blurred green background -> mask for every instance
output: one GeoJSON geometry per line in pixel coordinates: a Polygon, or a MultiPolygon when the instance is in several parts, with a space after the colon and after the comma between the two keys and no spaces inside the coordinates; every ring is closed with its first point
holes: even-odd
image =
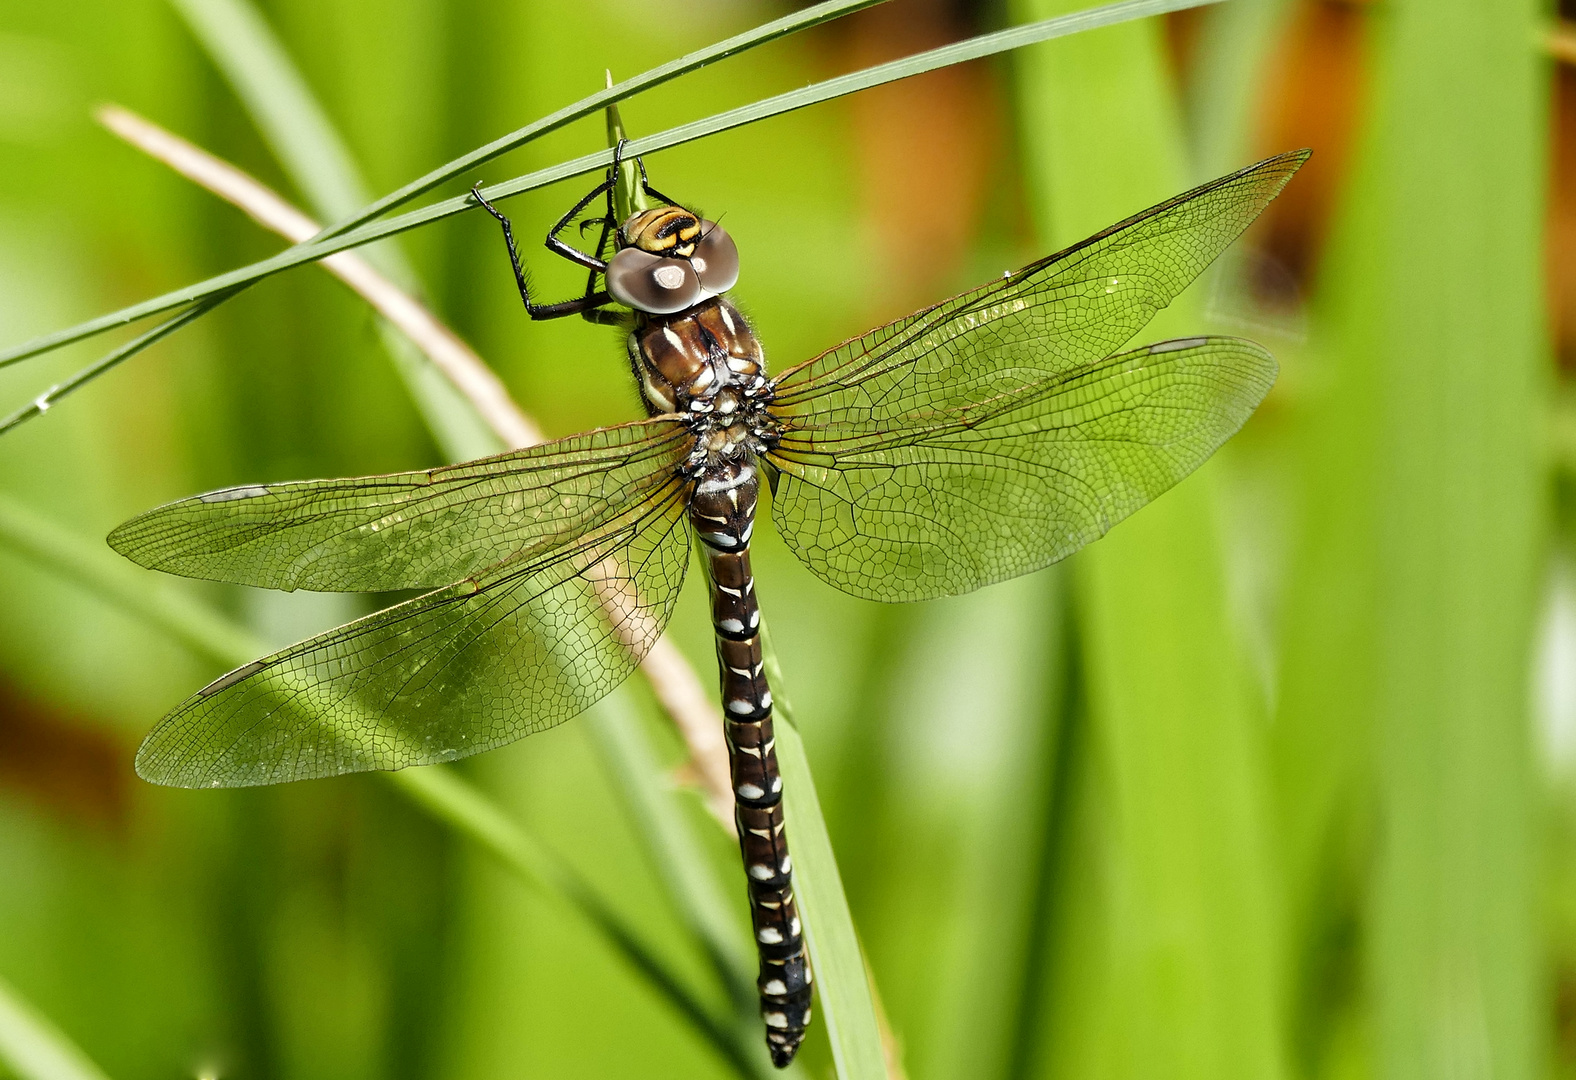
{"type": "MultiPolygon", "coordinates": [[[[1099,31],[893,85],[652,156],[654,183],[726,220],[746,259],[736,297],[757,323],[775,368],[1051,250],[1206,178],[1302,144],[1316,156],[1223,266],[1143,333],[1145,338],[1208,330],[1256,337],[1281,359],[1282,378],[1249,427],[1200,473],[1063,566],[952,601],[887,608],[847,598],[811,577],[762,525],[757,575],[890,1034],[894,1076],[928,1078],[1576,1077],[1576,82],[1558,13],[1525,0],[1234,0],[1214,7],[1099,31]]],[[[529,889],[370,776],[238,792],[167,791],[137,781],[130,760],[142,733],[218,669],[110,602],[0,545],[0,978],[115,1079],[732,1076],[728,1066],[571,910],[529,889]]],[[[0,1],[0,343],[16,342],[277,251],[279,240],[93,124],[92,107],[112,100],[196,141],[309,207],[176,7],[159,0],[0,1]]],[[[318,270],[273,278],[0,441],[0,494],[87,539],[153,504],[220,485],[420,468],[442,460],[363,303],[318,270]]],[[[602,86],[786,11],[754,0],[267,0],[259,4],[377,194],[602,86]]],[[[640,415],[617,334],[576,321],[527,323],[490,221],[471,213],[401,238],[428,299],[553,436],[640,415]]],[[[680,965],[695,965],[588,724],[579,721],[466,763],[463,770],[579,869],[680,965]]],[[[1054,0],[896,0],[673,82],[622,107],[631,132],[648,133],[840,72],[1080,5],[1054,0]]],[[[277,595],[169,581],[280,645],[366,610],[363,598],[277,595]]],[[[465,177],[492,183],[603,146],[602,124],[590,119],[465,177]]],[[[0,414],[16,408],[105,348],[97,341],[0,372],[0,414]]],[[[670,633],[710,683],[712,652],[701,591],[692,583],[670,633]]],[[[685,795],[685,809],[743,923],[745,902],[730,842],[685,795]]],[[[584,189],[579,180],[508,202],[521,234],[534,238],[584,189]]],[[[529,244],[536,281],[556,298],[582,279],[529,244]]],[[[637,684],[627,700],[674,764],[680,749],[637,684]]],[[[823,1032],[806,1047],[805,1073],[831,1075],[823,1032]]]]}

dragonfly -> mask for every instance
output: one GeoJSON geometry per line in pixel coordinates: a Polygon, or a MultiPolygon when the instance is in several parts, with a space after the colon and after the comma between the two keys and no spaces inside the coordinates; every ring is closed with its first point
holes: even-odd
{"type": "Polygon", "coordinates": [[[426,590],[420,595],[237,668],[198,691],[152,728],[135,757],[142,778],[183,787],[249,786],[453,761],[555,726],[594,705],[632,671],[666,627],[696,548],[709,591],[737,827],[759,964],[758,988],[768,1050],[779,1068],[791,1062],[811,1019],[812,974],[795,900],[750,544],[764,478],[775,531],[814,574],[836,588],[871,601],[906,602],[959,594],[1052,565],[1091,542],[1188,475],[1242,426],[1271,388],[1278,366],[1265,348],[1237,337],[1197,336],[1123,348],[1263,211],[1307,158],[1305,149],[1269,158],[1164,201],[1061,251],[769,375],[760,339],[728,295],[741,273],[738,245],[723,227],[655,190],[637,158],[644,208],[615,217],[621,143],[607,176],[549,230],[545,246],[589,271],[583,296],[544,305],[533,300],[508,218],[475,191],[476,203],[499,220],[520,295],[532,320],[576,316],[620,326],[648,417],[467,463],[381,476],[244,485],[156,507],[113,530],[109,545],[142,566],[181,575],[283,590],[363,591],[426,590]],[[601,196],[600,241],[587,253],[560,237],[601,196]]]}

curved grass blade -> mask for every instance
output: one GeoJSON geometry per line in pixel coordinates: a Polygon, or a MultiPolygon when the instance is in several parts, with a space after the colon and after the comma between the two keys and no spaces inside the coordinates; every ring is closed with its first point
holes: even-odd
{"type": "MultiPolygon", "coordinates": [[[[322,230],[321,238],[337,237],[484,163],[602,109],[678,77],[772,41],[880,3],[886,0],[827,0],[821,4],[765,24],[611,86],[449,162],[322,230]]],[[[179,303],[146,310],[100,325],[80,335],[49,342],[43,337],[0,355],[0,367],[171,308],[179,303]]],[[[247,29],[218,18],[208,21],[209,39],[216,43],[220,33],[243,32],[247,29]]],[[[252,60],[264,61],[269,58],[262,52],[253,52],[252,60]]],[[[249,285],[267,274],[260,274],[245,281],[249,285]]],[[[241,71],[235,66],[232,77],[241,71]]]]}
{"type": "Polygon", "coordinates": [[[78,1047],[47,1018],[38,1012],[7,983],[0,978],[0,1062],[20,1080],[108,1080],[105,1073],[78,1047]]]}
{"type": "MultiPolygon", "coordinates": [[[[248,0],[169,0],[227,80],[287,176],[304,195],[318,219],[332,220],[353,212],[372,198],[351,152],[266,20],[248,0]]],[[[500,452],[507,447],[463,399],[462,391],[438,368],[433,358],[384,317],[377,319],[378,335],[396,370],[436,440],[452,460],[467,460],[500,452]]],[[[391,240],[359,253],[374,270],[409,294],[423,294],[417,274],[401,248],[391,240]]],[[[309,240],[322,229],[314,222],[288,238],[297,243],[309,240]]]]}
{"type": "MultiPolygon", "coordinates": [[[[657,953],[646,947],[638,932],[601,899],[595,888],[531,837],[529,833],[459,775],[440,767],[379,774],[465,837],[496,856],[523,881],[569,904],[601,932],[613,948],[652,984],[742,1076],[760,1079],[773,1075],[759,1060],[756,1028],[722,1017],[689,988],[684,979],[657,953]]],[[[0,545],[79,586],[172,637],[197,655],[231,667],[267,651],[248,631],[180,592],[151,581],[95,543],[88,542],[32,512],[15,501],[0,494],[0,545]]],[[[63,1073],[49,1080],[72,1080],[63,1073]]]]}
{"type": "Polygon", "coordinates": [[[44,414],[57,402],[148,347],[210,311],[239,290],[233,290],[212,296],[198,302],[112,351],[64,381],[53,385],[24,406],[0,420],[0,435],[29,420],[44,414]]]}
{"type": "Polygon", "coordinates": [[[323,237],[338,236],[478,166],[568,124],[683,75],[758,46],[878,4],[886,0],[830,0],[773,21],[613,85],[443,165],[324,230],[323,237]]]}
{"type": "MultiPolygon", "coordinates": [[[[897,80],[1049,40],[1144,17],[1214,3],[1220,0],[1124,0],[1092,9],[999,31],[807,86],[630,142],[627,153],[636,155],[652,153],[897,80]]],[[[30,341],[0,353],[1,368],[94,335],[229,290],[238,290],[287,269],[464,212],[477,205],[468,193],[381,222],[338,232],[330,231],[321,238],[295,246],[272,257],[30,341]]],[[[612,151],[605,149],[483,189],[486,198],[497,200],[606,168],[612,161],[612,151]]],[[[610,99],[598,95],[598,109],[610,99]]]]}
{"type": "Polygon", "coordinates": [[[242,0],[169,0],[228,81],[277,160],[319,215],[345,216],[369,201],[370,195],[349,152],[322,111],[307,84],[270,27],[254,6],[242,0]]]}

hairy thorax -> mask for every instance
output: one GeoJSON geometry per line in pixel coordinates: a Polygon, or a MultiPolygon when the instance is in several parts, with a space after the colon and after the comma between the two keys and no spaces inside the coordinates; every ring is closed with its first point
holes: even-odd
{"type": "Polygon", "coordinates": [[[746,320],[726,298],[718,296],[671,315],[639,314],[628,344],[631,361],[651,415],[675,414],[684,418],[696,433],[696,450],[687,466],[691,471],[731,461],[745,461],[775,444],[775,428],[765,409],[772,399],[761,344],[746,320]]]}

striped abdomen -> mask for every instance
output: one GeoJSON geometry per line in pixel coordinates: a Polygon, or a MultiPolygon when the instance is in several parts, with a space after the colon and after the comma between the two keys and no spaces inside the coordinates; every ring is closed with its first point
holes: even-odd
{"type": "Polygon", "coordinates": [[[753,929],[760,961],[759,987],[768,1043],[776,1066],[790,1063],[810,1019],[811,975],[792,889],[792,869],[784,828],[781,781],[774,749],[771,696],[763,670],[759,615],[748,551],[758,492],[758,473],[751,459],[708,465],[697,478],[690,510],[691,520],[705,548],[720,669],[725,725],[735,797],[735,814],[748,884],[753,929]]]}

